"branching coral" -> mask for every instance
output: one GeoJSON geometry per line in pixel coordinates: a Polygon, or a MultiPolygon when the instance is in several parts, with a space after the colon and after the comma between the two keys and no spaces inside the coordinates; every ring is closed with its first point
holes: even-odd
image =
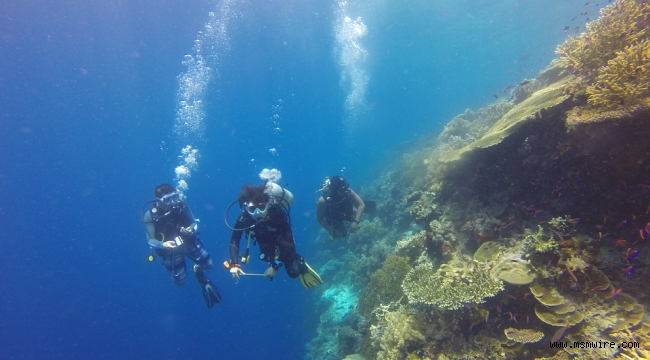
{"type": "Polygon", "coordinates": [[[607,65],[600,69],[593,85],[587,86],[586,91],[589,96],[588,103],[593,106],[609,110],[614,110],[618,108],[630,108],[639,105],[650,106],[650,40],[645,40],[628,46],[622,51],[617,52],[616,58],[608,61],[607,65]]]}
{"type": "Polygon", "coordinates": [[[431,264],[423,263],[418,265],[407,274],[402,284],[403,292],[408,296],[410,303],[421,303],[438,306],[445,309],[452,310],[460,308],[466,304],[479,304],[484,302],[486,298],[494,296],[500,291],[504,289],[503,284],[500,280],[492,278],[485,269],[474,264],[467,264],[460,266],[443,265],[438,271],[432,272],[431,264]]]}
{"type": "Polygon", "coordinates": [[[602,9],[600,18],[587,24],[587,31],[576,37],[571,37],[556,49],[556,53],[563,56],[559,61],[567,67],[571,68],[580,75],[587,75],[595,72],[609,60],[616,56],[616,52],[621,50],[630,45],[647,38],[649,34],[648,23],[650,16],[650,6],[646,0],[618,0],[617,2],[602,9]]]}
{"type": "MultiPolygon", "coordinates": [[[[648,85],[650,85],[650,47],[648,43],[650,36],[650,4],[645,0],[619,0],[601,10],[601,17],[587,25],[587,31],[576,37],[571,37],[555,51],[562,56],[559,61],[573,73],[579,76],[570,87],[574,93],[586,92],[589,106],[593,109],[608,111],[623,109],[632,109],[638,106],[650,106],[648,85]]],[[[579,122],[578,117],[590,119],[598,116],[597,112],[588,112],[570,114],[568,122],[573,123],[579,122]]]]}

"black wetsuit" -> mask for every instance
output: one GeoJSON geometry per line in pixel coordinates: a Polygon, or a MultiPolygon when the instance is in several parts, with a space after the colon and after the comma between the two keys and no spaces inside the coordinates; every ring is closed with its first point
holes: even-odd
{"type": "Polygon", "coordinates": [[[246,229],[244,230],[233,230],[230,242],[230,260],[232,265],[238,263],[240,241],[243,233],[255,240],[259,244],[260,250],[260,259],[268,263],[276,269],[280,268],[280,263],[284,264],[288,275],[292,278],[295,278],[302,273],[306,272],[303,257],[296,253],[295,243],[288,214],[280,205],[273,204],[269,207],[267,217],[257,222],[245,211],[240,214],[234,226],[235,229],[246,229]]]}
{"type": "Polygon", "coordinates": [[[150,211],[151,221],[154,226],[156,239],[162,241],[168,241],[173,240],[177,235],[182,238],[183,244],[177,248],[156,248],[155,252],[162,257],[162,262],[176,284],[180,285],[184,283],[186,274],[185,256],[197,264],[198,264],[205,270],[211,269],[213,265],[212,259],[201,241],[195,234],[189,235],[185,235],[181,233],[180,229],[184,227],[189,227],[196,221],[189,206],[185,202],[181,201],[179,205],[165,211],[162,207],[154,206],[150,211]]]}
{"type": "Polygon", "coordinates": [[[340,234],[341,237],[347,235],[347,229],[344,221],[354,222],[354,208],[352,199],[352,195],[349,189],[341,193],[337,193],[327,190],[323,191],[323,198],[325,201],[324,217],[326,221],[332,228],[334,234],[340,234]]]}

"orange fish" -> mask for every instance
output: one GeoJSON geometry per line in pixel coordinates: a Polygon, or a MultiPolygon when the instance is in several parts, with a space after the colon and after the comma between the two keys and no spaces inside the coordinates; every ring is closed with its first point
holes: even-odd
{"type": "Polygon", "coordinates": [[[615,243],[616,246],[625,245],[627,241],[624,239],[618,239],[615,243]]]}

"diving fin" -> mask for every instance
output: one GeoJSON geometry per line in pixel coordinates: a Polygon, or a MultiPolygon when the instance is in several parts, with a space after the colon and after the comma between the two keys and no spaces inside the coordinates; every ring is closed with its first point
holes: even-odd
{"type": "Polygon", "coordinates": [[[364,213],[365,212],[370,213],[374,213],[376,210],[376,202],[371,200],[363,200],[365,205],[364,213]]]}
{"type": "Polygon", "coordinates": [[[201,287],[202,293],[206,306],[210,309],[216,304],[221,303],[221,296],[216,286],[212,282],[205,274],[204,270],[196,263],[194,266],[194,274],[201,287]]]}
{"type": "Polygon", "coordinates": [[[310,289],[312,287],[320,285],[324,283],[318,273],[309,266],[307,262],[303,262],[304,268],[304,273],[299,275],[300,282],[306,289],[310,289]]]}

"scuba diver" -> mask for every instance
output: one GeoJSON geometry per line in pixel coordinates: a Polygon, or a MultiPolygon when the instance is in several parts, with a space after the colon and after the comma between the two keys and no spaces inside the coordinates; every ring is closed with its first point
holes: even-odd
{"type": "Polygon", "coordinates": [[[272,280],[280,267],[284,266],[289,277],[294,278],[298,277],[303,287],[307,289],[323,284],[323,281],[316,271],[309,266],[302,256],[297,253],[289,215],[290,206],[293,201],[293,196],[290,192],[274,182],[267,180],[264,184],[257,186],[247,184],[242,187],[238,199],[232,203],[226,212],[236,203],[243,209],[242,213],[238,216],[233,228],[228,224],[224,213],[224,219],[228,227],[233,230],[230,242],[230,260],[224,263],[235,280],[239,280],[240,275],[248,275],[241,268],[239,261],[243,264],[248,263],[250,258],[249,251],[251,239],[260,246],[259,259],[268,263],[269,267],[262,275],[272,280]],[[240,239],[244,232],[247,236],[248,244],[244,253],[240,257],[239,252],[240,239]]]}
{"type": "Polygon", "coordinates": [[[156,254],[162,258],[162,263],[170,274],[174,283],[179,286],[184,285],[186,272],[185,256],[194,262],[194,275],[200,285],[206,306],[210,309],[216,304],[221,303],[221,296],[217,288],[206,275],[204,271],[213,268],[213,263],[209,254],[205,249],[203,244],[197,236],[198,225],[189,206],[182,199],[171,184],[160,184],[154,190],[155,199],[143,204],[142,220],[145,226],[148,243],[151,247],[152,251],[149,256],[149,262],[156,260],[153,254],[154,248],[156,254]]]}
{"type": "Polygon", "coordinates": [[[342,177],[337,175],[332,177],[327,177],[322,186],[316,193],[323,191],[317,201],[316,216],[318,221],[321,225],[329,234],[331,240],[347,236],[348,232],[353,233],[357,232],[360,228],[359,223],[366,207],[370,210],[374,210],[375,202],[362,200],[360,196],[349,187],[349,183],[342,177]],[[346,228],[346,222],[350,222],[350,226],[346,228]]]}

